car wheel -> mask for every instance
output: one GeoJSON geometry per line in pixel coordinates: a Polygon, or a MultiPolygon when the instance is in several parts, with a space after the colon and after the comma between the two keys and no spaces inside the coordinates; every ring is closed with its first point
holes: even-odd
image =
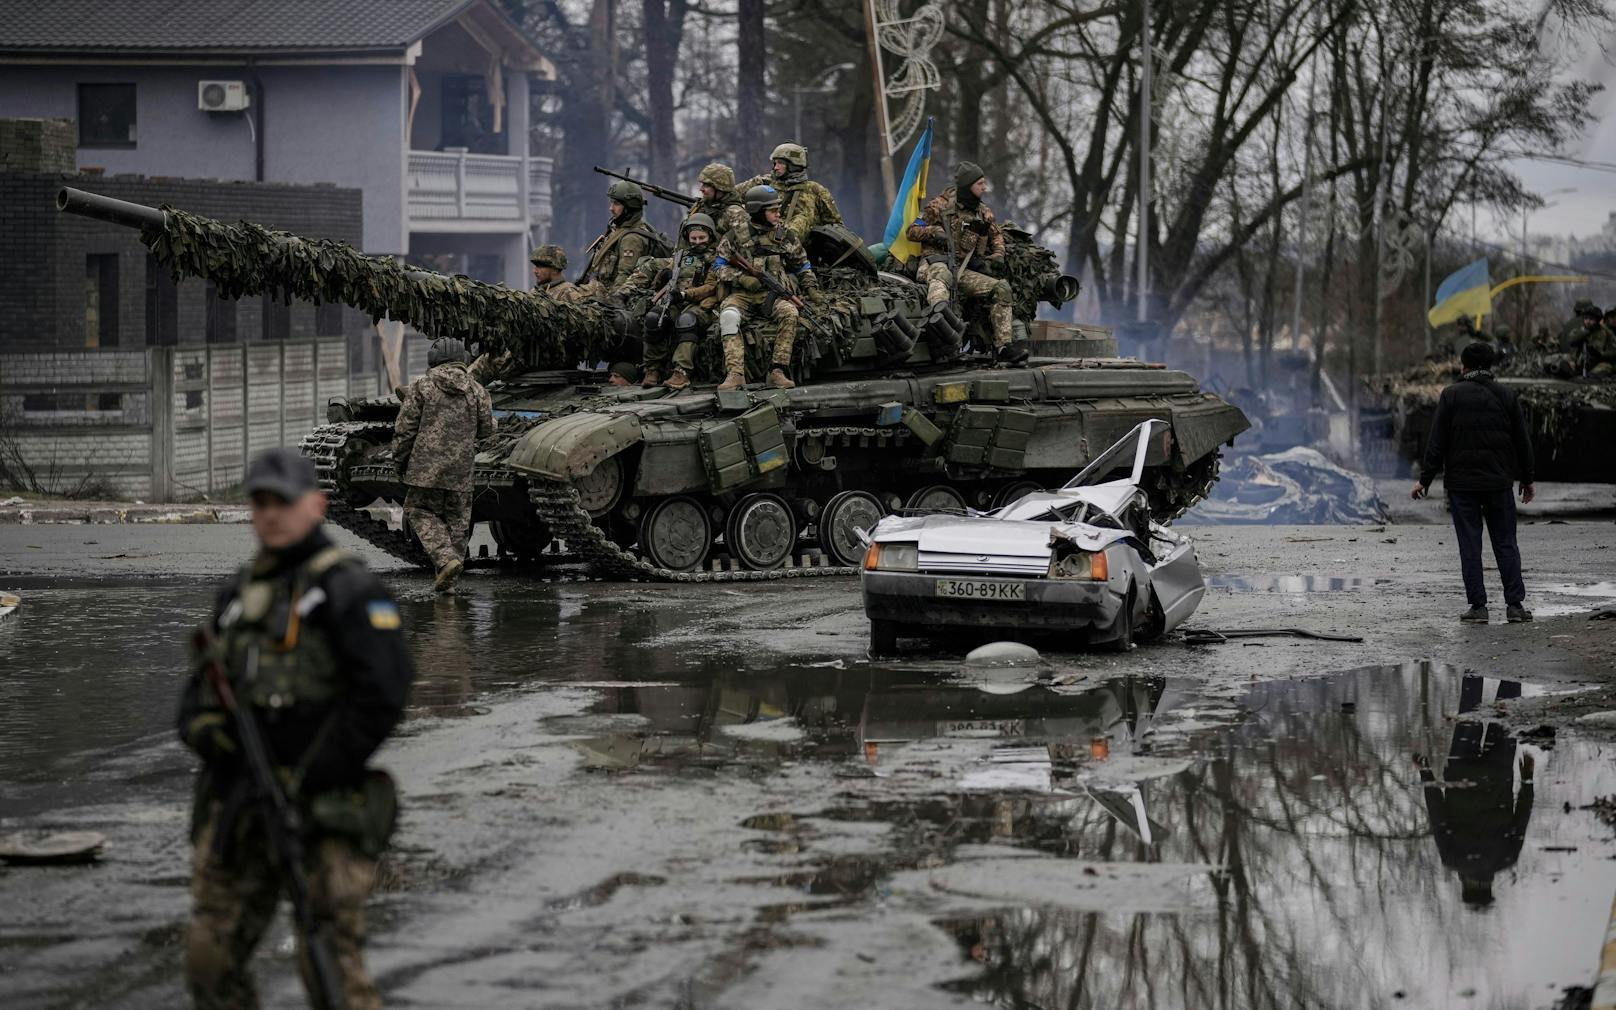
{"type": "Polygon", "coordinates": [[[1119,634],[1116,639],[1107,644],[1108,651],[1123,653],[1130,651],[1133,646],[1134,628],[1133,614],[1135,603],[1135,596],[1131,588],[1125,600],[1118,622],[1119,634]]]}
{"type": "Polygon", "coordinates": [[[870,654],[876,657],[893,655],[897,653],[898,627],[897,623],[889,620],[871,618],[870,623],[870,654]]]}

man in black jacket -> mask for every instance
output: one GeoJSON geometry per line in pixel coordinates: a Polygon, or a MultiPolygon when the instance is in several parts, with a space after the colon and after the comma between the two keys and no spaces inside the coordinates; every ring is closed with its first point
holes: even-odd
{"type": "MultiPolygon", "coordinates": [[[[291,448],[271,449],[253,461],[245,479],[259,551],[219,593],[210,627],[215,644],[198,662],[219,661],[241,705],[250,707],[290,800],[302,809],[310,893],[330,939],[346,1010],[378,1010],[382,1001],[364,966],[365,904],[396,812],[390,778],[367,770],[367,760],[400,721],[414,673],[395,602],[362,561],[333,544],[322,529],[326,503],[311,463],[291,448]]],[[[182,741],[204,760],[193,806],[193,908],[186,950],[187,985],[198,1010],[248,1010],[259,1005],[249,967],[252,953],[273,918],[285,882],[275,861],[232,719],[202,671],[194,668],[182,695],[178,727],[182,741]]],[[[311,978],[299,936],[299,968],[311,978]]]]}
{"type": "Polygon", "coordinates": [[[1522,411],[1514,394],[1498,385],[1488,369],[1494,361],[1494,351],[1487,343],[1473,342],[1461,351],[1461,378],[1443,390],[1437,406],[1414,498],[1423,498],[1437,473],[1446,470],[1445,484],[1460,551],[1462,572],[1469,608],[1459,619],[1470,624],[1489,622],[1481,552],[1482,527],[1485,522],[1503,585],[1509,623],[1531,621],[1532,613],[1524,607],[1525,592],[1516,537],[1516,513],[1511,486],[1518,480],[1523,504],[1533,500],[1533,454],[1522,411]]]}

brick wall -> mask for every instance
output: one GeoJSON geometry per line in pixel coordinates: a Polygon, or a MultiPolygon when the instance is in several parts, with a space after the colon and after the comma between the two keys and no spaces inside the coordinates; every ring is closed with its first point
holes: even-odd
{"type": "Polygon", "coordinates": [[[0,119],[0,169],[27,172],[51,173],[75,171],[76,140],[75,127],[73,119],[0,119]]]}
{"type": "MultiPolygon", "coordinates": [[[[82,348],[87,345],[85,271],[88,255],[111,254],[117,257],[118,293],[116,347],[135,348],[147,346],[147,251],[133,230],[56,211],[55,194],[63,185],[150,206],[167,204],[226,221],[249,220],[297,234],[358,244],[362,233],[361,191],[336,187],[119,176],[106,177],[13,170],[0,164],[0,298],[0,351],[13,352],[82,348]]],[[[180,281],[175,297],[177,342],[182,345],[206,343],[206,283],[198,278],[180,281]]],[[[262,298],[248,297],[234,304],[237,339],[251,341],[262,339],[262,298]]],[[[300,302],[290,306],[289,339],[312,339],[316,334],[314,305],[300,302]]],[[[357,337],[370,328],[362,313],[343,307],[342,334],[357,337]]],[[[0,120],[4,124],[28,121],[0,120]]]]}

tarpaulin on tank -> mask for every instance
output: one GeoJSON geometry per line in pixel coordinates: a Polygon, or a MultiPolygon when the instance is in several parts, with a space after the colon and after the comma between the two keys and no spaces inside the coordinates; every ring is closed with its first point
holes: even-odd
{"type": "Polygon", "coordinates": [[[604,459],[639,441],[640,437],[640,420],[635,414],[625,413],[579,413],[541,424],[529,431],[516,446],[509,457],[509,464],[517,470],[565,481],[589,473],[604,459]]]}
{"type": "Polygon", "coordinates": [[[807,237],[805,248],[810,260],[816,267],[827,268],[834,266],[855,268],[873,278],[878,272],[874,259],[860,237],[845,227],[838,225],[821,225],[813,228],[807,237]]]}

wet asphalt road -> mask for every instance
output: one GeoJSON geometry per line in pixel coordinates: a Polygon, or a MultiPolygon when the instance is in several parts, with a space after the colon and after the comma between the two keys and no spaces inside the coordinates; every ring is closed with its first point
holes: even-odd
{"type": "MultiPolygon", "coordinates": [[[[533,1007],[1075,1006],[1120,1007],[1547,1006],[1592,976],[1616,878],[1612,832],[1581,807],[1616,789],[1607,745],[1496,716],[1551,705],[1560,692],[1610,677],[1611,625],[1574,614],[1614,594],[1616,524],[1524,525],[1529,587],[1545,620],[1529,627],[1459,628],[1449,530],[1438,527],[1196,529],[1215,588],[1192,624],[1208,627],[1290,624],[1364,634],[1361,645],[1277,639],[1207,648],[1167,642],[1120,657],[1051,652],[1038,668],[982,670],[943,650],[869,663],[854,580],[807,580],[735,587],[615,585],[475,573],[455,599],[432,599],[423,575],[391,572],[422,673],[409,722],[379,759],[402,780],[407,810],[374,907],[371,963],[392,1006],[533,1007]]],[[[186,908],[188,759],[170,737],[183,637],[250,540],[246,527],[185,527],[0,527],[0,587],[22,593],[24,608],[0,622],[0,826],[89,827],[111,837],[97,867],[0,870],[0,1004],[9,1008],[178,1006],[179,941],[186,908]]],[[[267,1007],[301,1006],[282,923],[258,958],[267,1007]]]]}

